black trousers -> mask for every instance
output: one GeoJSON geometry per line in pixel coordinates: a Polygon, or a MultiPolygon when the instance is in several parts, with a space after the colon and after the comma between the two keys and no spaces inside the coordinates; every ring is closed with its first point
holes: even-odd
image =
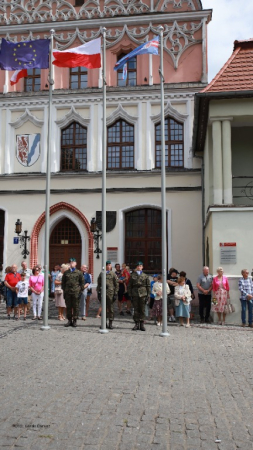
{"type": "Polygon", "coordinates": [[[208,320],[210,315],[211,305],[211,294],[206,295],[204,294],[198,294],[199,300],[199,311],[200,319],[205,321],[206,323],[208,320]],[[205,309],[205,313],[204,315],[204,311],[205,309]]]}

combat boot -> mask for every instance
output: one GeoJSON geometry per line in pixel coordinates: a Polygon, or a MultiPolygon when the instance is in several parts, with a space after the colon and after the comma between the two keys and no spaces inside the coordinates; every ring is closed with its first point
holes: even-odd
{"type": "Polygon", "coordinates": [[[77,319],[73,319],[72,325],[73,327],[77,327],[77,319]]]}
{"type": "Polygon", "coordinates": [[[141,329],[139,327],[139,322],[135,322],[135,326],[131,329],[134,331],[141,329]]]}
{"type": "Polygon", "coordinates": [[[109,320],[109,324],[108,328],[111,329],[113,329],[112,323],[114,322],[111,320],[109,320]]]}
{"type": "Polygon", "coordinates": [[[144,321],[140,321],[140,330],[142,331],[146,331],[145,327],[144,326],[144,321]]]}
{"type": "Polygon", "coordinates": [[[69,321],[65,324],[63,325],[66,327],[72,326],[72,321],[71,320],[67,320],[69,321]]]}

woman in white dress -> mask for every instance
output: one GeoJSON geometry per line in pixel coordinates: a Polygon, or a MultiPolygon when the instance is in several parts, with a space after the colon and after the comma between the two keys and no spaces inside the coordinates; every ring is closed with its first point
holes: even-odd
{"type": "Polygon", "coordinates": [[[66,306],[65,301],[63,295],[63,291],[61,286],[63,273],[69,268],[69,264],[62,264],[61,267],[61,272],[56,276],[55,283],[55,305],[58,309],[58,320],[65,320],[65,315],[64,317],[66,306]]]}
{"type": "Polygon", "coordinates": [[[185,282],[185,278],[181,276],[181,277],[178,278],[178,284],[175,288],[175,299],[176,311],[176,315],[179,319],[180,325],[183,326],[184,324],[184,318],[186,318],[186,328],[190,327],[190,316],[189,307],[191,299],[192,299],[191,294],[189,287],[185,282]]]}

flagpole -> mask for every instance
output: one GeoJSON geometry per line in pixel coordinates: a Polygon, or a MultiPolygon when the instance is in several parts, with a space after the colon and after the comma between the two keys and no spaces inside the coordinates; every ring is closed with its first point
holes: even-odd
{"type": "Polygon", "coordinates": [[[162,299],[163,314],[162,331],[159,336],[166,337],[170,335],[167,331],[167,291],[166,268],[166,253],[167,249],[166,230],[166,184],[165,161],[165,146],[164,123],[164,87],[163,64],[163,32],[164,28],[161,26],[159,27],[160,35],[160,71],[161,101],[161,198],[162,220],[162,270],[163,292],[163,301],[162,299]]]}
{"type": "Polygon", "coordinates": [[[101,322],[101,326],[99,330],[102,334],[108,333],[106,326],[106,257],[107,259],[106,250],[106,153],[107,155],[106,148],[106,28],[103,28],[103,67],[102,71],[103,87],[103,127],[102,150],[102,294],[101,303],[102,307],[101,322]]]}
{"type": "Polygon", "coordinates": [[[49,231],[50,211],[50,189],[51,167],[51,155],[52,133],[52,123],[51,119],[52,115],[52,93],[54,81],[51,77],[53,72],[52,62],[54,30],[52,28],[50,31],[51,34],[50,39],[50,60],[48,80],[49,84],[49,97],[48,120],[47,149],[47,158],[46,181],[46,195],[45,218],[45,245],[44,268],[45,268],[44,275],[44,303],[43,326],[40,328],[43,330],[48,330],[51,328],[48,324],[48,306],[49,300],[48,296],[49,278],[49,237],[50,229],[49,231]]]}

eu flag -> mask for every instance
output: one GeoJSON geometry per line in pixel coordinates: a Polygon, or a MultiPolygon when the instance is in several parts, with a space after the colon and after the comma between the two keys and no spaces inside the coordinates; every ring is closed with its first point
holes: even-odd
{"type": "Polygon", "coordinates": [[[127,61],[136,56],[143,54],[148,54],[146,53],[158,55],[159,40],[159,36],[157,36],[150,41],[146,42],[122,58],[116,64],[114,68],[115,71],[122,68],[127,61]]]}
{"type": "Polygon", "coordinates": [[[1,43],[0,64],[0,68],[3,70],[13,70],[30,69],[37,68],[44,69],[49,67],[49,49],[50,39],[42,39],[30,41],[26,41],[14,43],[7,41],[3,38],[1,43]]]}

